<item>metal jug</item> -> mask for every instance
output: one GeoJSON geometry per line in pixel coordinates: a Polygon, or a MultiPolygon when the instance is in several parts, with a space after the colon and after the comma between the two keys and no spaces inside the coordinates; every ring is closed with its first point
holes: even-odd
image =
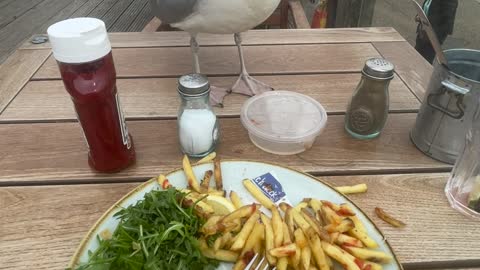
{"type": "Polygon", "coordinates": [[[480,51],[476,50],[462,49],[445,50],[444,53],[448,61],[448,68],[439,63],[437,59],[434,64],[434,70],[424,99],[416,120],[415,125],[411,133],[411,139],[418,149],[435,159],[451,164],[453,164],[461,151],[464,147],[466,133],[472,121],[473,117],[480,106],[479,102],[480,92],[480,51]]]}

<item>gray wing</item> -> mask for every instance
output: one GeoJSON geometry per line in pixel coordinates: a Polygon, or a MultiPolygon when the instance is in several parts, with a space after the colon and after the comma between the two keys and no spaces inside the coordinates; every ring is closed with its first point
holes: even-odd
{"type": "Polygon", "coordinates": [[[194,12],[195,7],[198,1],[202,0],[150,0],[150,2],[153,14],[161,20],[161,21],[169,24],[179,22],[194,12]]]}

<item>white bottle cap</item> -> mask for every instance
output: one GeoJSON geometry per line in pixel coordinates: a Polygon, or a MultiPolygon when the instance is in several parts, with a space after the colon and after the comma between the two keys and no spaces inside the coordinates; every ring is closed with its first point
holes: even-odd
{"type": "Polygon", "coordinates": [[[111,50],[111,46],[108,37],[105,25],[103,21],[95,18],[74,18],[58,22],[50,26],[47,31],[52,48],[53,54],[56,60],[66,63],[83,63],[92,61],[100,58],[108,54],[111,50]]]}

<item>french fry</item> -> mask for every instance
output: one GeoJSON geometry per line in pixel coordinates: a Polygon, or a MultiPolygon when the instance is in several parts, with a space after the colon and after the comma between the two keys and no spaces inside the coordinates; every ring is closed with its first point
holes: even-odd
{"type": "Polygon", "coordinates": [[[235,252],[228,250],[224,250],[220,249],[216,251],[213,249],[208,247],[207,243],[206,243],[205,239],[201,238],[203,239],[199,239],[199,242],[200,250],[205,257],[221,261],[234,262],[238,261],[239,254],[235,252]]]}
{"type": "MultiPolygon", "coordinates": [[[[365,227],[356,214],[355,216],[348,217],[354,222],[355,228],[363,232],[366,232],[366,228],[365,227]]],[[[353,211],[350,206],[347,205],[343,206],[352,212],[354,212],[353,211]]]]}
{"type": "Polygon", "coordinates": [[[216,187],[218,190],[222,190],[223,188],[223,181],[221,169],[221,163],[219,158],[218,157],[214,159],[214,172],[216,187]]]}
{"type": "Polygon", "coordinates": [[[316,264],[320,270],[330,270],[330,268],[326,260],[326,256],[321,244],[322,242],[319,237],[318,235],[313,235],[309,240],[310,245],[311,247],[312,255],[316,263],[316,264]]]}
{"type": "Polygon", "coordinates": [[[340,233],[346,232],[354,228],[354,226],[355,226],[353,222],[350,218],[347,218],[343,220],[338,224],[330,224],[324,227],[325,229],[328,233],[337,232],[342,232],[340,233]]]}
{"type": "Polygon", "coordinates": [[[289,231],[288,227],[285,222],[282,222],[283,228],[282,230],[283,234],[283,243],[284,245],[289,244],[293,242],[290,234],[289,231]]]}
{"type": "Polygon", "coordinates": [[[237,251],[242,250],[246,242],[256,223],[258,223],[258,218],[259,220],[260,215],[259,211],[257,211],[252,215],[251,215],[245,223],[240,232],[236,235],[233,243],[230,249],[234,251],[237,251]]]}
{"type": "Polygon", "coordinates": [[[392,217],[388,214],[381,208],[377,207],[375,207],[375,212],[379,218],[383,220],[394,227],[401,228],[406,226],[407,225],[403,222],[399,220],[392,217]]]}
{"type": "Polygon", "coordinates": [[[213,171],[209,170],[207,170],[204,175],[203,179],[201,180],[200,187],[200,191],[203,193],[207,193],[208,190],[210,185],[210,180],[213,174],[213,171]]]}
{"type": "Polygon", "coordinates": [[[273,207],[272,209],[271,207],[272,216],[271,221],[274,234],[274,247],[278,247],[282,246],[283,242],[283,222],[279,212],[277,208],[273,207]]]}
{"type": "Polygon", "coordinates": [[[232,190],[231,192],[230,190],[230,199],[235,207],[238,209],[242,207],[243,205],[243,204],[240,198],[236,192],[232,190]]]}
{"type": "Polygon", "coordinates": [[[356,215],[347,204],[341,204],[340,207],[341,208],[337,211],[335,212],[339,215],[345,217],[349,217],[354,216],[356,215]]]}
{"type": "Polygon", "coordinates": [[[306,238],[302,229],[298,228],[294,233],[295,238],[295,242],[297,246],[301,249],[302,249],[309,244],[306,238]]]}
{"type": "Polygon", "coordinates": [[[201,217],[207,219],[212,215],[214,214],[214,211],[212,207],[204,202],[192,197],[188,194],[182,199],[178,199],[181,201],[183,207],[194,207],[194,210],[196,215],[201,217]]]}
{"type": "Polygon", "coordinates": [[[280,208],[285,214],[287,210],[292,208],[292,206],[284,202],[281,202],[279,205],[280,208]]]}
{"type": "Polygon", "coordinates": [[[196,164],[200,164],[207,163],[211,161],[216,158],[216,152],[213,152],[209,154],[198,161],[197,160],[196,164]]]}
{"type": "Polygon", "coordinates": [[[157,182],[164,190],[169,188],[172,187],[172,186],[169,181],[166,177],[165,175],[161,174],[157,177],[157,182]]]}
{"type": "Polygon", "coordinates": [[[262,204],[265,208],[270,209],[276,207],[274,203],[266,196],[262,193],[262,191],[257,188],[249,179],[246,179],[242,182],[244,186],[256,200],[262,204]]]}
{"type": "Polygon", "coordinates": [[[297,210],[293,209],[291,212],[292,215],[295,223],[302,229],[305,234],[308,232],[311,226],[309,224],[297,210]]]}
{"type": "Polygon", "coordinates": [[[359,239],[340,233],[336,233],[338,234],[336,238],[335,239],[335,243],[336,243],[341,246],[345,245],[349,246],[360,247],[360,248],[364,247],[364,245],[359,239]]]}
{"type": "Polygon", "coordinates": [[[330,201],[325,200],[321,200],[322,205],[324,205],[335,211],[336,211],[340,210],[340,206],[330,201]]]}
{"type": "Polygon", "coordinates": [[[225,249],[229,249],[231,247],[226,245],[231,241],[232,237],[233,238],[231,233],[229,232],[226,233],[222,234],[222,236],[217,238],[215,242],[214,243],[213,249],[216,251],[223,248],[225,249]]]}
{"type": "Polygon", "coordinates": [[[237,227],[237,224],[234,222],[217,222],[217,223],[206,225],[206,224],[201,228],[201,232],[206,236],[210,236],[215,234],[219,232],[229,232],[233,230],[237,227]]]}
{"type": "Polygon", "coordinates": [[[257,243],[261,243],[265,236],[265,225],[261,223],[256,220],[256,223],[255,223],[252,231],[248,237],[242,250],[240,254],[243,256],[247,253],[250,252],[254,251],[254,250],[257,245],[257,243]]]}
{"type": "Polygon", "coordinates": [[[378,244],[364,231],[362,231],[355,227],[356,228],[351,229],[348,233],[352,236],[356,238],[362,242],[366,247],[371,248],[378,248],[378,244]]]}
{"type": "Polygon", "coordinates": [[[210,195],[214,195],[218,196],[225,197],[225,195],[226,191],[224,190],[218,190],[211,188],[210,188],[205,192],[208,193],[210,195]]]}
{"type": "Polygon", "coordinates": [[[277,263],[276,268],[278,270],[287,270],[288,264],[288,258],[286,257],[281,257],[283,258],[279,258],[277,263]]]}
{"type": "MultiPolygon", "coordinates": [[[[293,218],[293,215],[291,214],[292,208],[289,208],[284,211],[284,214],[285,212],[284,219],[286,224],[291,238],[295,237],[294,236],[295,226],[293,218]]],[[[292,241],[294,240],[292,239],[291,239],[292,241]]]]}
{"type": "Polygon", "coordinates": [[[194,174],[189,160],[187,155],[184,155],[183,160],[183,167],[185,175],[186,175],[188,186],[195,191],[200,193],[200,186],[194,174]]]}
{"type": "Polygon", "coordinates": [[[246,205],[225,216],[221,219],[221,222],[231,222],[234,220],[242,218],[249,217],[254,213],[260,208],[258,204],[252,203],[254,204],[246,205]]]}
{"type": "Polygon", "coordinates": [[[381,251],[373,250],[362,248],[354,247],[345,245],[341,247],[347,251],[354,256],[362,260],[368,260],[377,263],[381,263],[383,264],[388,263],[392,261],[392,257],[385,253],[381,251]]]}
{"type": "Polygon", "coordinates": [[[365,265],[364,269],[367,269],[368,266],[370,266],[370,270],[383,270],[383,269],[382,265],[372,262],[368,261],[364,261],[365,265]]]}
{"type": "Polygon", "coordinates": [[[240,254],[240,258],[236,262],[233,268],[235,270],[244,270],[249,262],[253,257],[256,251],[255,251],[259,243],[262,241],[265,230],[264,224],[256,222],[253,229],[248,238],[240,254]]]}
{"type": "Polygon", "coordinates": [[[318,270],[318,268],[314,267],[316,266],[310,265],[309,270],[318,270]]]}
{"type": "Polygon", "coordinates": [[[338,224],[344,219],[338,215],[333,209],[328,206],[324,204],[322,204],[321,209],[322,212],[325,217],[326,222],[329,224],[338,224]]]}
{"type": "Polygon", "coordinates": [[[335,267],[333,266],[333,262],[331,258],[329,256],[325,256],[326,261],[328,266],[331,268],[335,267]]]}
{"type": "Polygon", "coordinates": [[[309,224],[316,232],[320,237],[322,240],[330,242],[332,241],[329,234],[328,233],[318,221],[309,213],[307,209],[303,208],[301,212],[304,218],[309,224]]]}
{"type": "Polygon", "coordinates": [[[341,186],[335,187],[336,190],[344,194],[348,194],[363,193],[367,191],[367,186],[365,183],[361,183],[363,184],[359,184],[350,186],[341,186]]]}
{"type": "Polygon", "coordinates": [[[290,244],[281,246],[268,250],[268,251],[270,255],[278,258],[283,257],[288,257],[294,255],[296,251],[296,245],[293,243],[290,244]]]}
{"type": "Polygon", "coordinates": [[[331,257],[335,260],[339,262],[346,270],[361,270],[360,268],[349,255],[351,255],[337,246],[329,243],[325,241],[321,241],[321,245],[326,254],[331,257]]]}
{"type": "Polygon", "coordinates": [[[311,254],[311,250],[309,246],[308,245],[303,248],[302,247],[301,256],[301,263],[303,267],[303,269],[309,269],[310,267],[311,254]]]}
{"type": "Polygon", "coordinates": [[[308,207],[308,203],[304,201],[305,202],[302,202],[295,206],[294,209],[295,209],[300,212],[302,209],[308,207]]]}
{"type": "Polygon", "coordinates": [[[319,211],[322,206],[322,202],[319,201],[319,200],[311,198],[308,202],[308,204],[313,210],[315,212],[319,211]]]}
{"type": "Polygon", "coordinates": [[[300,269],[301,263],[301,247],[300,249],[297,243],[296,247],[296,251],[295,255],[290,257],[290,263],[294,269],[300,269]]]}
{"type": "Polygon", "coordinates": [[[261,214],[261,219],[265,227],[265,247],[266,253],[265,255],[270,265],[275,265],[277,260],[275,257],[271,256],[269,252],[268,251],[274,248],[274,234],[271,221],[268,217],[263,214],[261,214]]]}

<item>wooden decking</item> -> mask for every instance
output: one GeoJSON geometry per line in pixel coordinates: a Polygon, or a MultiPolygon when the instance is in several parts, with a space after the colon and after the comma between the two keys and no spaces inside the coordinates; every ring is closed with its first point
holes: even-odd
{"type": "Polygon", "coordinates": [[[84,16],[99,18],[105,21],[108,31],[113,32],[131,32],[140,31],[148,22],[152,17],[148,0],[0,0],[0,64],[14,51],[17,46],[34,34],[41,33],[45,33],[48,26],[56,22],[67,18],[80,17],[86,17],[84,16]]]}

